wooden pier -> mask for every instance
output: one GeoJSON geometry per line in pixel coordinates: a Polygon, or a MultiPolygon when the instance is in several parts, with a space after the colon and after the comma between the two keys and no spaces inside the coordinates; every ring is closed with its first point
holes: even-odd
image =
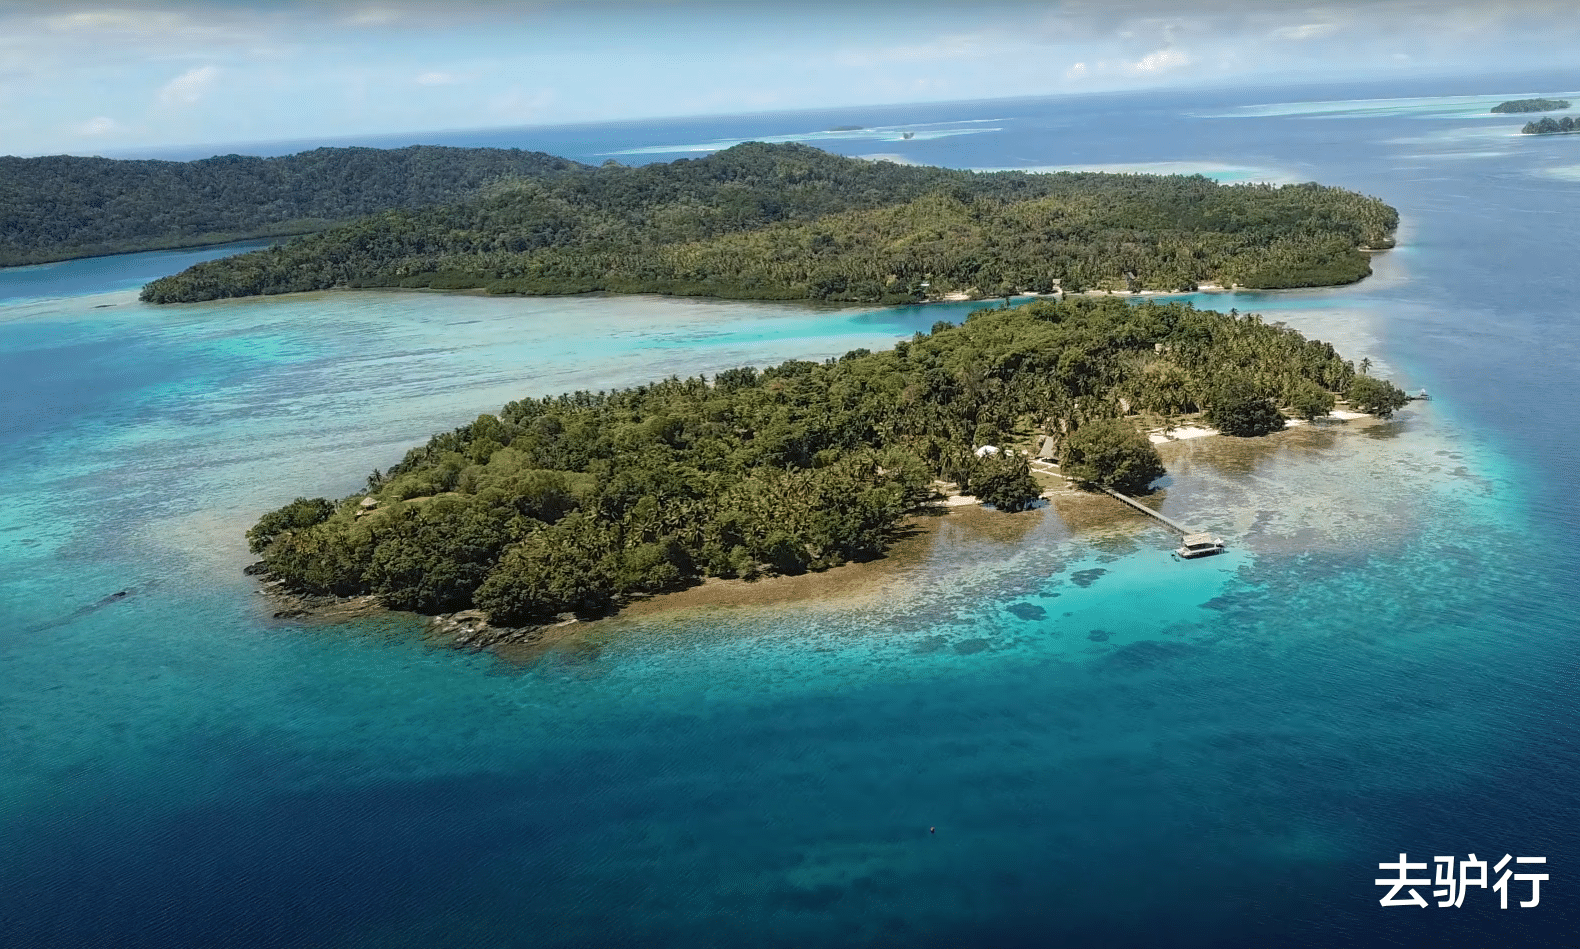
{"type": "MultiPolygon", "coordinates": [[[[1119,492],[1105,486],[1097,485],[1101,490],[1138,511],[1161,522],[1182,535],[1183,544],[1175,553],[1181,557],[1188,559],[1222,552],[1225,548],[1221,539],[1207,532],[1198,532],[1119,492]]],[[[1044,474],[1071,480],[1060,472],[1057,463],[1045,458],[1037,458],[1030,461],[1031,470],[1044,474]]]]}
{"type": "Polygon", "coordinates": [[[1175,521],[1159,512],[1140,503],[1134,499],[1107,487],[1098,486],[1105,492],[1141,512],[1160,521],[1183,535],[1191,535],[1200,533],[1175,521]]]}

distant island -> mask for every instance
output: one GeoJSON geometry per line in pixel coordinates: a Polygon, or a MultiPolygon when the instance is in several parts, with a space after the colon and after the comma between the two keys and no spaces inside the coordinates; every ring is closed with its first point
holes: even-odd
{"type": "Polygon", "coordinates": [[[833,132],[862,131],[867,127],[859,125],[838,125],[830,128],[826,131],[833,132]]]}
{"type": "Polygon", "coordinates": [[[883,353],[860,350],[823,362],[791,361],[766,370],[732,369],[713,378],[669,379],[632,389],[517,401],[433,439],[367,480],[367,491],[337,500],[300,498],[261,518],[246,536],[263,561],[251,570],[294,595],[373,596],[386,607],[432,614],[477,608],[495,628],[495,642],[568,613],[601,616],[633,598],[720,578],[802,573],[881,555],[906,516],[936,497],[939,478],[1005,511],[1022,511],[1042,493],[1019,446],[1035,447],[1046,437],[1066,476],[1080,482],[1142,492],[1165,469],[1137,425],[1197,412],[1225,433],[1252,436],[1284,429],[1286,416],[1326,416],[1339,392],[1356,408],[1386,417],[1408,400],[1396,387],[1358,372],[1330,346],[1254,317],[1197,310],[1187,304],[1086,297],[977,311],[960,327],[942,322],[883,353]]]}
{"type": "Polygon", "coordinates": [[[586,169],[584,165],[538,152],[504,149],[415,146],[401,149],[326,148],[275,158],[228,155],[188,162],[56,156],[35,158],[0,157],[0,266],[40,263],[81,257],[222,243],[241,239],[310,233],[389,209],[412,209],[470,198],[500,179],[545,179],[586,169]]]}
{"type": "Polygon", "coordinates": [[[1569,100],[1540,98],[1533,98],[1507,101],[1491,108],[1491,113],[1506,114],[1515,114],[1564,110],[1569,108],[1571,104],[1569,100]]]}
{"type": "Polygon", "coordinates": [[[1527,123],[1521,130],[1522,134],[1545,134],[1568,133],[1580,130],[1580,125],[1573,117],[1567,116],[1561,119],[1546,117],[1541,120],[1527,123]]]}
{"type": "Polygon", "coordinates": [[[1221,185],[1205,177],[1082,173],[974,172],[845,158],[802,145],[746,143],[703,158],[634,167],[557,165],[554,173],[499,180],[462,203],[384,212],[273,248],[209,262],[148,284],[141,296],[147,302],[172,303],[340,288],[475,289],[497,294],[656,293],[741,299],[884,303],[1096,289],[1190,291],[1205,282],[1254,288],[1325,286],[1354,282],[1371,273],[1367,249],[1391,247],[1398,213],[1374,198],[1322,185],[1221,185]]]}

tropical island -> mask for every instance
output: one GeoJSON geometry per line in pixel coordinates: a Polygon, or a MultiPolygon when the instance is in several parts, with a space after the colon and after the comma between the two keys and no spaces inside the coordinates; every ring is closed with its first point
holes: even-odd
{"type": "Polygon", "coordinates": [[[1561,99],[1531,98],[1525,99],[1505,101],[1491,108],[1490,112],[1498,114],[1515,114],[1539,112],[1557,111],[1568,109],[1571,105],[1570,101],[1561,99]]]}
{"type": "Polygon", "coordinates": [[[947,481],[1004,511],[1022,511],[1042,494],[1020,445],[1050,448],[1068,479],[1138,493],[1165,471],[1139,425],[1197,412],[1226,434],[1253,436],[1283,429],[1287,416],[1321,418],[1344,393],[1353,407],[1387,418],[1407,400],[1396,387],[1358,372],[1330,346],[1253,316],[1198,310],[1185,303],[1082,297],[976,311],[959,327],[944,321],[883,353],[858,350],[837,359],[722,371],[712,379],[674,377],[632,389],[521,400],[434,438],[368,479],[366,491],[338,500],[300,498],[264,516],[248,533],[249,546],[263,559],[253,570],[296,595],[373,596],[386,608],[433,614],[475,608],[504,632],[551,622],[561,614],[603,615],[636,597],[719,579],[800,573],[881,556],[906,517],[938,497],[938,481],[947,481]]]}
{"type": "Polygon", "coordinates": [[[1205,283],[1263,289],[1341,285],[1370,274],[1368,250],[1391,247],[1398,214],[1378,199],[1322,185],[1222,185],[1203,176],[1006,172],[984,173],[845,158],[802,145],[746,143],[703,158],[642,166],[556,167],[554,173],[499,179],[460,203],[387,211],[267,249],[204,263],[146,286],[143,301],[173,303],[343,288],[425,288],[509,294],[652,293],[743,299],[899,304],[958,296],[985,298],[1032,292],[1107,290],[1190,291],[1205,283]]]}
{"type": "Polygon", "coordinates": [[[1522,134],[1559,134],[1573,132],[1580,128],[1580,124],[1572,117],[1566,116],[1561,119],[1546,117],[1541,120],[1527,123],[1521,130],[1522,134]]]}
{"type": "Polygon", "coordinates": [[[546,179],[590,169],[583,165],[542,153],[508,149],[415,146],[401,149],[325,148],[274,158],[228,155],[187,162],[64,156],[21,158],[0,156],[0,266],[34,264],[82,257],[222,243],[244,239],[309,233],[394,208],[414,208],[463,200],[498,179],[546,179]]]}

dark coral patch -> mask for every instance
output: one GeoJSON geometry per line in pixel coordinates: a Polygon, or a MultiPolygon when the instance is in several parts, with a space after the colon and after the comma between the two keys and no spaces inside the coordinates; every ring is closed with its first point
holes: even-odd
{"type": "Polygon", "coordinates": [[[1006,606],[1007,611],[1022,620],[1033,621],[1044,619],[1048,615],[1046,609],[1031,603],[1018,602],[1006,606]]]}

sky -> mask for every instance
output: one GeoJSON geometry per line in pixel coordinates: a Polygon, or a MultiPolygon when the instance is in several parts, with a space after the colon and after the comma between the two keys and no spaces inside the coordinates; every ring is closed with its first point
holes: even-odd
{"type": "Polygon", "coordinates": [[[1510,71],[1569,66],[1580,39],[1573,3],[1526,0],[1495,2],[1392,0],[1293,2],[1274,0],[998,0],[757,2],[753,0],[447,0],[154,0],[144,3],[0,0],[0,155],[102,154],[185,145],[345,138],[362,135],[1141,89],[1510,71]]]}

